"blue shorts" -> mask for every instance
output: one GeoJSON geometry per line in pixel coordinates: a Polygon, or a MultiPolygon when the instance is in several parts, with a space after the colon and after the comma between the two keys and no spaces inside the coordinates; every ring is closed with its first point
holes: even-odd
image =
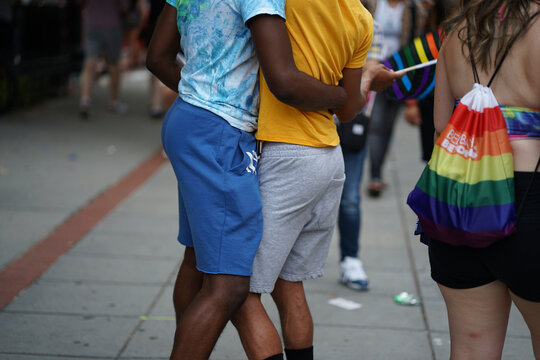
{"type": "Polygon", "coordinates": [[[208,111],[187,103],[178,98],[165,117],[162,129],[162,141],[164,149],[170,160],[178,181],[179,215],[179,233],[178,240],[185,246],[194,247],[197,264],[197,269],[205,273],[251,276],[253,260],[262,236],[262,210],[257,169],[256,142],[253,134],[234,128],[222,118],[208,111]]]}
{"type": "Polygon", "coordinates": [[[121,54],[123,35],[123,31],[120,27],[108,30],[96,29],[85,29],[84,46],[84,53],[87,58],[98,57],[105,54],[108,60],[113,63],[118,63],[121,54]]]}

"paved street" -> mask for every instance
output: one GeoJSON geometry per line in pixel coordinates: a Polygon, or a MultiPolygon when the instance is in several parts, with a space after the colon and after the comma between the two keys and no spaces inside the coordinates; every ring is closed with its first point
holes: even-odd
{"type": "MultiPolygon", "coordinates": [[[[176,180],[168,162],[161,156],[160,139],[161,122],[148,118],[147,74],[143,69],[128,74],[123,83],[123,97],[130,107],[127,114],[117,115],[107,112],[106,77],[95,90],[93,115],[89,121],[81,121],[78,115],[78,99],[75,93],[0,115],[0,360],[168,359],[174,330],[174,312],[172,306],[172,287],[184,249],[176,242],[177,222],[176,180]]],[[[416,218],[404,202],[422,168],[418,130],[400,119],[397,124],[389,160],[385,169],[389,187],[378,200],[363,197],[362,258],[372,286],[371,292],[354,292],[338,283],[339,268],[337,238],[331,247],[324,278],[305,282],[315,324],[315,359],[415,360],[448,359],[450,346],[445,307],[436,285],[430,278],[426,247],[413,235],[416,218]],[[420,306],[397,305],[392,297],[403,291],[411,292],[421,299],[420,306]],[[337,297],[361,304],[360,308],[351,311],[328,303],[337,297]]],[[[533,359],[528,330],[519,313],[513,307],[503,358],[511,360],[533,359]]],[[[246,359],[234,328],[228,325],[212,354],[211,360],[246,359]]],[[[263,298],[275,322],[280,322],[270,297],[263,298]]]]}

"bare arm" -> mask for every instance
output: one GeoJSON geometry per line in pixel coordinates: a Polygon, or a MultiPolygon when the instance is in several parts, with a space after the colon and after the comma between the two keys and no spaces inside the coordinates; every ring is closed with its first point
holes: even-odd
{"type": "Polygon", "coordinates": [[[363,69],[344,69],[343,74],[343,78],[340,85],[346,90],[348,98],[346,106],[341,109],[335,111],[340,121],[345,122],[351,120],[364,106],[366,101],[367,95],[369,91],[381,91],[385,89],[398,79],[403,76],[403,72],[393,72],[377,61],[368,59],[363,69]]]}
{"type": "Polygon", "coordinates": [[[180,68],[176,60],[176,55],[180,50],[180,35],[177,28],[176,15],[176,9],[166,3],[156,25],[148,50],[146,61],[147,68],[161,81],[168,87],[178,93],[178,84],[180,80],[180,68]]]}
{"type": "Polygon", "coordinates": [[[335,113],[341,122],[346,122],[352,120],[361,110],[364,106],[366,101],[367,93],[360,90],[363,79],[363,68],[354,68],[356,69],[345,68],[343,71],[343,77],[339,84],[345,89],[347,96],[347,103],[343,108],[335,110],[335,113]]]}
{"type": "Polygon", "coordinates": [[[362,79],[362,92],[373,91],[382,91],[391,86],[394,82],[402,77],[406,73],[402,71],[393,71],[389,69],[384,65],[372,60],[368,60],[365,67],[365,75],[362,79]]]}
{"type": "Polygon", "coordinates": [[[311,111],[342,108],[346,105],[347,94],[342,87],[325,84],[301,71],[297,68],[293,58],[289,37],[283,19],[277,16],[265,15],[259,15],[249,20],[248,25],[250,29],[262,72],[270,90],[280,101],[303,110],[311,111]]]}
{"type": "Polygon", "coordinates": [[[435,142],[447,124],[452,114],[454,106],[454,98],[451,91],[446,67],[445,56],[445,47],[443,46],[439,54],[437,65],[435,85],[434,106],[435,142]]]}

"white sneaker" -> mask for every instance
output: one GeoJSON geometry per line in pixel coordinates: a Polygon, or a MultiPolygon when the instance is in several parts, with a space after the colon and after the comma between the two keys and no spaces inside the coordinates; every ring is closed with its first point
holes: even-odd
{"type": "Polygon", "coordinates": [[[124,114],[126,113],[128,109],[128,105],[125,103],[117,100],[115,101],[111,101],[109,104],[109,110],[114,113],[119,114],[124,114]]]}
{"type": "Polygon", "coordinates": [[[89,117],[90,113],[90,103],[91,101],[89,97],[81,97],[79,104],[79,112],[80,116],[84,119],[86,119],[89,117]]]}
{"type": "Polygon", "coordinates": [[[349,257],[345,257],[343,261],[340,263],[341,267],[341,283],[350,288],[356,290],[365,291],[369,290],[369,281],[367,276],[363,268],[361,260],[357,258],[349,257]]]}

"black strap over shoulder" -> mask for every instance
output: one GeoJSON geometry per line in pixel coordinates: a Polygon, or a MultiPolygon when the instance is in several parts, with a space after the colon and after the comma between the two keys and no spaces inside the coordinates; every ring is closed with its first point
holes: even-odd
{"type": "MultiPolygon", "coordinates": [[[[524,30],[536,16],[540,14],[540,11],[538,11],[528,18],[528,19],[523,25],[517,33],[513,36],[509,42],[507,47],[500,61],[496,67],[494,72],[489,81],[487,87],[490,87],[494,79],[501,67],[505,59],[508,54],[514,43],[524,30]]],[[[478,73],[472,52],[470,40],[469,35],[467,42],[469,49],[469,54],[470,60],[472,67],[474,79],[476,83],[480,83],[478,73]]],[[[468,27],[468,32],[470,32],[468,27]]]]}

